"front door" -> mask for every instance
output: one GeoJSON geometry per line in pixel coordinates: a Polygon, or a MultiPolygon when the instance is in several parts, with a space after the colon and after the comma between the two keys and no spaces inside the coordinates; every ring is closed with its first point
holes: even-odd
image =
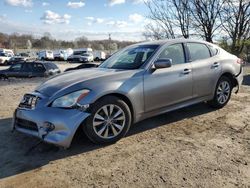
{"type": "Polygon", "coordinates": [[[22,64],[20,63],[13,65],[9,68],[7,75],[9,77],[19,77],[22,69],[22,64]]]}
{"type": "Polygon", "coordinates": [[[192,69],[191,64],[186,61],[183,44],[173,44],[164,48],[158,57],[158,59],[168,58],[172,60],[172,67],[166,68],[158,69],[146,72],[144,76],[144,87],[145,107],[145,111],[148,112],[168,106],[186,101],[192,98],[192,69]]]}

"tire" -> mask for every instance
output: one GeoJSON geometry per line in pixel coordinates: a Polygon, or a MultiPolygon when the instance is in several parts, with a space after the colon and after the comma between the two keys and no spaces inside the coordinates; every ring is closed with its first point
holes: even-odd
{"type": "Polygon", "coordinates": [[[217,83],[216,88],[215,90],[213,99],[210,101],[208,101],[208,103],[211,107],[216,108],[221,108],[225,106],[228,102],[230,100],[231,94],[233,87],[232,89],[232,84],[231,80],[227,77],[226,76],[222,76],[217,83]]]}
{"type": "Polygon", "coordinates": [[[0,75],[0,80],[7,80],[9,78],[5,75],[0,75]]]}
{"type": "Polygon", "coordinates": [[[99,100],[91,106],[89,111],[91,114],[83,125],[83,130],[89,139],[93,142],[97,144],[108,144],[117,142],[120,139],[125,136],[129,129],[132,121],[131,114],[130,110],[127,104],[122,100],[114,96],[108,96],[99,100]]]}

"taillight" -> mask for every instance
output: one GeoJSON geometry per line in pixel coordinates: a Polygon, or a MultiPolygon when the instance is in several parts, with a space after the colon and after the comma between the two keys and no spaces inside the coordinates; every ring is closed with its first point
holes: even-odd
{"type": "Polygon", "coordinates": [[[237,63],[242,65],[244,62],[242,59],[238,58],[236,62],[237,62],[237,63]]]}

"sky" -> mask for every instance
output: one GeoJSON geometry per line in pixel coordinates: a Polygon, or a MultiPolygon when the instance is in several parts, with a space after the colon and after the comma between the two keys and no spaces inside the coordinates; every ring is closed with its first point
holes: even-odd
{"type": "Polygon", "coordinates": [[[90,40],[108,39],[108,34],[111,33],[112,39],[119,40],[139,41],[144,39],[142,33],[145,25],[147,21],[146,17],[148,13],[147,7],[145,5],[143,0],[0,0],[0,32],[6,33],[10,34],[16,32],[23,34],[32,34],[36,37],[41,37],[46,32],[51,33],[52,37],[56,39],[69,40],[67,41],[73,40],[78,37],[85,36],[90,40]]]}

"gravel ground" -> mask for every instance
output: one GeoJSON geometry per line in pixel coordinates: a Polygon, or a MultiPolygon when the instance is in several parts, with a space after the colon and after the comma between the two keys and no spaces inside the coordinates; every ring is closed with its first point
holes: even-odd
{"type": "MultiPolygon", "coordinates": [[[[93,145],[82,133],[77,134],[70,149],[65,150],[43,143],[31,150],[32,146],[40,141],[35,138],[29,137],[17,132],[11,133],[10,128],[12,114],[23,94],[33,89],[44,80],[40,78],[34,79],[11,79],[7,81],[0,81],[0,172],[0,187],[61,187],[179,187],[250,187],[250,67],[245,67],[245,78],[240,93],[232,95],[232,99],[227,106],[219,110],[210,109],[206,104],[200,104],[148,119],[134,125],[127,136],[115,144],[106,146],[93,145]]],[[[59,68],[63,69],[69,65],[61,64],[59,68]]]]}

